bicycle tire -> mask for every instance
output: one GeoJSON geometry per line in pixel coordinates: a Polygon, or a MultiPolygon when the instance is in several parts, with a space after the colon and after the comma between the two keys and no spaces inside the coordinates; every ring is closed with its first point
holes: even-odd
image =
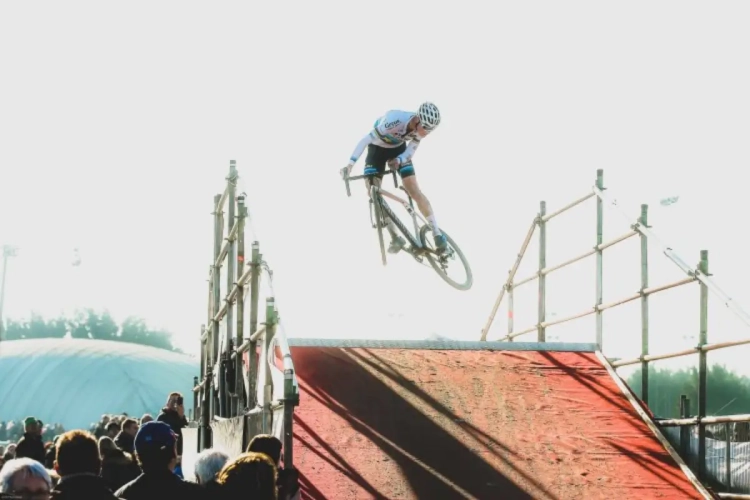
{"type": "MultiPolygon", "coordinates": [[[[441,229],[442,234],[445,236],[450,246],[458,256],[463,265],[466,272],[466,281],[461,285],[447,276],[439,265],[436,256],[430,252],[424,253],[432,267],[443,280],[456,289],[462,291],[468,291],[473,285],[473,275],[468,260],[452,238],[441,229]]],[[[423,225],[420,230],[419,234],[422,246],[426,248],[427,232],[433,230],[427,225],[423,225]]]]}
{"type": "MultiPolygon", "coordinates": [[[[387,266],[387,260],[385,247],[384,243],[383,228],[384,227],[383,216],[378,203],[373,202],[373,200],[371,195],[371,207],[373,207],[375,214],[375,224],[377,229],[382,262],[383,266],[387,266]]],[[[380,196],[375,190],[375,198],[380,198],[380,196]]],[[[374,186],[371,186],[371,194],[372,195],[373,191],[374,186]]]]}

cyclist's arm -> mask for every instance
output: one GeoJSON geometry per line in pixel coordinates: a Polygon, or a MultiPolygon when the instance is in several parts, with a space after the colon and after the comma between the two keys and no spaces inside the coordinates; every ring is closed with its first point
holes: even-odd
{"type": "Polygon", "coordinates": [[[405,165],[411,161],[420,143],[420,138],[416,137],[412,140],[411,140],[403,153],[397,157],[399,161],[399,165],[405,165]]]}
{"type": "Polygon", "coordinates": [[[359,158],[362,154],[367,146],[373,142],[373,136],[372,132],[360,140],[352,154],[350,158],[349,165],[355,165],[359,158]]]}

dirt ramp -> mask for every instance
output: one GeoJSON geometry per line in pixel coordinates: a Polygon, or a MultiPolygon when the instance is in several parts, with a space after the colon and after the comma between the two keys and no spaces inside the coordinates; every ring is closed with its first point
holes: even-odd
{"type": "Polygon", "coordinates": [[[594,352],[563,352],[315,347],[291,347],[300,385],[300,405],[295,412],[295,464],[300,470],[304,499],[441,499],[463,498],[492,499],[642,498],[681,499],[704,498],[637,413],[594,352]]]}

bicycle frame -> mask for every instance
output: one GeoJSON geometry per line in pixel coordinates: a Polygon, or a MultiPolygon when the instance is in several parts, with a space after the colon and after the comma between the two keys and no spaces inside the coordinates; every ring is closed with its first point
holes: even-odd
{"type": "MultiPolygon", "coordinates": [[[[408,201],[384,189],[381,181],[381,186],[373,186],[377,191],[385,197],[389,198],[401,204],[411,216],[414,224],[415,235],[414,240],[419,242],[419,225],[417,219],[421,220],[423,224],[428,224],[427,220],[418,211],[414,209],[414,205],[413,200],[406,190],[403,186],[399,186],[397,172],[393,170],[385,170],[383,178],[388,174],[392,174],[395,187],[404,191],[408,199],[408,201]]],[[[348,197],[351,197],[349,182],[353,180],[365,179],[371,176],[363,175],[349,177],[344,177],[348,197]]],[[[372,200],[372,194],[368,191],[368,195],[372,200]]]]}
{"type": "MultiPolygon", "coordinates": [[[[446,233],[445,237],[450,246],[447,252],[439,253],[435,250],[427,246],[426,233],[431,230],[431,226],[423,215],[415,210],[413,200],[404,187],[399,185],[395,170],[385,170],[384,174],[392,174],[395,188],[405,190],[408,201],[372,183],[367,193],[375,213],[375,225],[377,229],[383,266],[387,265],[386,251],[383,236],[383,210],[411,244],[402,248],[421,264],[427,265],[423,260],[424,256],[430,265],[443,280],[456,289],[464,291],[471,288],[473,281],[473,277],[469,263],[464,255],[452,239],[446,233]],[[447,259],[456,257],[460,260],[466,272],[466,281],[458,282],[447,276],[447,259]],[[400,203],[411,216],[414,224],[414,235],[409,231],[403,221],[392,210],[389,204],[385,202],[384,197],[400,203]],[[420,227],[418,219],[424,224],[420,227]]],[[[350,180],[366,179],[371,176],[363,175],[349,177],[346,169],[341,169],[341,174],[346,186],[347,195],[351,198],[350,180]]]]}

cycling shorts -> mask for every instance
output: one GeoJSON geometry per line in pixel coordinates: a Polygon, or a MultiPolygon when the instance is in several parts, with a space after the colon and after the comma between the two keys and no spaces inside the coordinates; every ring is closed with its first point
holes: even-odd
{"type": "MultiPolygon", "coordinates": [[[[369,145],[365,164],[364,174],[381,178],[385,171],[387,162],[397,157],[406,150],[406,142],[396,148],[386,148],[371,144],[369,145]]],[[[412,162],[399,166],[398,172],[402,179],[415,175],[415,171],[412,162]]]]}

